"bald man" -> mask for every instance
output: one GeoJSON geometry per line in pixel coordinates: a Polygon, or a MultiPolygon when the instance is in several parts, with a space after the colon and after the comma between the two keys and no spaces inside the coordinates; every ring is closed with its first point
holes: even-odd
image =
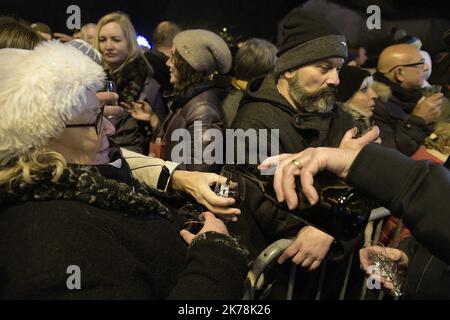
{"type": "Polygon", "coordinates": [[[415,46],[407,44],[397,44],[385,48],[380,55],[376,72],[374,76],[375,82],[374,89],[380,98],[376,105],[373,118],[381,131],[382,145],[396,149],[409,156],[415,152],[432,131],[434,123],[440,115],[443,98],[443,94],[437,93],[425,98],[420,91],[429,67],[425,62],[419,51],[415,46]]]}

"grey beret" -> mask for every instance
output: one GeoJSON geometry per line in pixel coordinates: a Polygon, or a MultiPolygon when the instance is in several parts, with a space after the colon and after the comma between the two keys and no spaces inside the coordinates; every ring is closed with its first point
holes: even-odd
{"type": "Polygon", "coordinates": [[[231,53],[225,41],[218,35],[210,31],[199,29],[192,30],[185,30],[176,35],[173,41],[173,45],[180,55],[197,71],[208,75],[216,71],[222,73],[226,73],[231,69],[232,61],[231,53]]]}

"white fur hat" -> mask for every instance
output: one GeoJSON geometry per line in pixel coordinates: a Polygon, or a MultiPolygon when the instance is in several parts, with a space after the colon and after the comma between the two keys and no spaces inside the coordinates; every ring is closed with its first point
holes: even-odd
{"type": "Polygon", "coordinates": [[[6,49],[0,50],[0,114],[2,115],[0,123],[0,165],[4,165],[12,159],[25,154],[36,148],[46,145],[49,139],[60,135],[67,121],[84,111],[79,107],[86,98],[86,93],[88,89],[96,91],[102,88],[105,75],[103,69],[91,59],[75,48],[54,41],[41,43],[34,50],[6,49]]]}

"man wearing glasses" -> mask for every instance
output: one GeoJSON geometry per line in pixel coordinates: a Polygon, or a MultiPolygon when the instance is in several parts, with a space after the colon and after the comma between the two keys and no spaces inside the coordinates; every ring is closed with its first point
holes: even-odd
{"type": "Polygon", "coordinates": [[[429,67],[424,61],[417,48],[407,44],[397,44],[385,48],[380,55],[376,72],[374,76],[375,82],[374,89],[380,98],[376,105],[373,118],[376,123],[380,128],[380,135],[383,145],[396,149],[409,156],[414,153],[433,130],[433,125],[440,115],[443,98],[443,93],[436,93],[424,98],[421,89],[425,74],[429,67]]]}

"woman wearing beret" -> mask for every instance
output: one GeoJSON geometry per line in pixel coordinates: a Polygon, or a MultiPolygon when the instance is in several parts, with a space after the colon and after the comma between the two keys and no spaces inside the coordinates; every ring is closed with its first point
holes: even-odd
{"type": "Polygon", "coordinates": [[[108,163],[110,147],[108,137],[114,134],[115,128],[104,116],[95,92],[103,87],[104,72],[100,66],[75,48],[55,42],[41,44],[33,50],[5,49],[0,52],[0,111],[4,115],[0,124],[0,277],[0,298],[9,299],[239,299],[246,273],[246,254],[230,236],[224,224],[209,213],[204,213],[204,226],[196,237],[184,229],[180,234],[190,246],[185,245],[171,221],[172,212],[154,196],[155,192],[133,179],[127,184],[105,178],[97,165],[108,163]]]}
{"type": "Polygon", "coordinates": [[[206,153],[204,155],[205,147],[211,142],[203,136],[207,129],[216,129],[223,133],[224,127],[222,109],[217,90],[213,86],[212,77],[216,72],[224,74],[230,70],[232,61],[230,50],[224,40],[214,33],[206,30],[197,29],[183,31],[176,36],[173,41],[172,57],[167,62],[171,73],[170,81],[175,87],[175,97],[170,108],[171,113],[165,122],[161,136],[162,142],[166,144],[164,159],[184,163],[188,171],[217,171],[221,168],[207,163],[214,162],[214,158],[209,162],[206,153]],[[186,129],[190,136],[190,139],[179,141],[176,129],[186,129]],[[183,154],[180,158],[180,149],[190,150],[190,155],[183,154]],[[194,134],[199,138],[197,143],[194,134]],[[202,159],[198,159],[201,154],[202,159]]]}

